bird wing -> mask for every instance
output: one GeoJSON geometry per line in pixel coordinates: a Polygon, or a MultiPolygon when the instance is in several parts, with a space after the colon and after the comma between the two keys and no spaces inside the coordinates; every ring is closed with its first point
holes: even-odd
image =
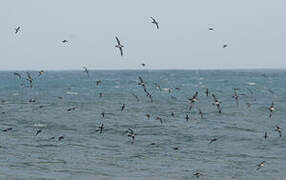
{"type": "Polygon", "coordinates": [[[120,45],[120,41],[118,37],[116,35],[115,39],[116,38],[118,45],[120,45]]]}
{"type": "Polygon", "coordinates": [[[155,23],[157,28],[158,30],[159,28],[158,22],[155,23]]]}
{"type": "Polygon", "coordinates": [[[123,55],[123,50],[120,46],[119,50],[120,48],[120,53],[122,57],[123,55]]]}
{"type": "Polygon", "coordinates": [[[153,17],[149,17],[154,21],[156,21],[153,17]]]}

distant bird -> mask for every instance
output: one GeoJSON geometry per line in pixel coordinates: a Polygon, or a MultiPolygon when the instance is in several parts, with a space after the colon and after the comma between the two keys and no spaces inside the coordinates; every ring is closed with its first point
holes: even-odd
{"type": "Polygon", "coordinates": [[[32,82],[33,84],[33,79],[28,71],[27,73],[26,71],[27,76],[26,80],[29,81],[30,85],[30,89],[31,88],[33,87],[32,82]]]}
{"type": "Polygon", "coordinates": [[[174,150],[179,150],[179,147],[173,147],[174,150]]]}
{"type": "Polygon", "coordinates": [[[147,65],[144,63],[142,63],[141,66],[144,67],[147,65]]]}
{"type": "Polygon", "coordinates": [[[171,112],[171,116],[174,117],[175,117],[175,113],[173,112],[171,112]]]}
{"type": "Polygon", "coordinates": [[[72,108],[68,108],[67,111],[70,111],[68,112],[75,110],[77,108],[75,107],[70,107],[72,108]]]}
{"type": "Polygon", "coordinates": [[[103,112],[101,112],[102,119],[103,118],[105,117],[105,113],[103,112]]]}
{"type": "Polygon", "coordinates": [[[163,122],[162,118],[158,116],[157,118],[156,116],[156,120],[159,120],[162,126],[163,122]]]}
{"type": "Polygon", "coordinates": [[[16,72],[12,73],[20,79],[23,77],[18,73],[16,72]]]}
{"type": "Polygon", "coordinates": [[[13,130],[12,129],[12,128],[7,128],[1,131],[6,132],[13,130]]]}
{"type": "Polygon", "coordinates": [[[162,91],[162,90],[159,84],[157,83],[153,83],[158,90],[161,91],[162,91]]]}
{"type": "Polygon", "coordinates": [[[16,29],[15,27],[15,34],[17,34],[20,30],[20,26],[19,25],[16,29]]]}
{"type": "Polygon", "coordinates": [[[212,138],[209,143],[210,144],[211,144],[216,141],[217,141],[217,138],[212,138]]]}
{"type": "Polygon", "coordinates": [[[37,101],[36,100],[31,98],[30,100],[29,98],[29,103],[33,103],[37,101]]]}
{"type": "Polygon", "coordinates": [[[185,117],[186,121],[188,121],[190,119],[188,114],[187,113],[185,117]]]}
{"type": "Polygon", "coordinates": [[[44,71],[43,70],[39,71],[38,77],[39,76],[40,76],[44,74],[44,71]]]}
{"type": "Polygon", "coordinates": [[[203,118],[203,114],[200,108],[199,107],[199,113],[202,120],[203,118]]]}
{"type": "Polygon", "coordinates": [[[197,172],[192,175],[196,176],[198,179],[202,174],[200,172],[197,172]]]}
{"type": "Polygon", "coordinates": [[[121,45],[120,41],[116,35],[115,39],[116,37],[117,45],[114,46],[117,48],[119,48],[121,56],[123,56],[123,47],[125,46],[121,45]]]}
{"type": "Polygon", "coordinates": [[[69,41],[65,40],[60,41],[63,43],[67,43],[69,41]]]}
{"type": "Polygon", "coordinates": [[[151,116],[149,115],[151,114],[145,114],[145,115],[147,118],[149,120],[151,116]]]}
{"type": "Polygon", "coordinates": [[[197,102],[198,91],[197,93],[196,91],[192,98],[188,99],[190,100],[192,104],[196,102],[197,102]]]}
{"type": "Polygon", "coordinates": [[[268,136],[267,132],[265,132],[264,135],[265,140],[266,140],[268,136]]]}
{"type": "Polygon", "coordinates": [[[36,136],[43,131],[40,129],[38,131],[37,129],[35,136],[36,136]]]}
{"type": "Polygon", "coordinates": [[[236,89],[234,89],[234,95],[232,96],[235,100],[236,101],[236,105],[239,106],[238,98],[240,97],[238,95],[236,89]]]}
{"type": "Polygon", "coordinates": [[[64,136],[60,136],[59,138],[58,136],[58,141],[60,141],[64,139],[64,136]]]}
{"type": "Polygon", "coordinates": [[[216,105],[217,108],[219,113],[223,112],[221,111],[222,110],[221,105],[221,104],[218,100],[214,94],[212,94],[212,98],[213,96],[215,103],[214,101],[213,105],[216,105]]]}
{"type": "Polygon", "coordinates": [[[280,137],[282,137],[282,129],[278,126],[276,124],[275,128],[275,132],[276,130],[278,132],[280,137]]]}
{"type": "Polygon", "coordinates": [[[214,28],[210,27],[207,29],[210,31],[214,31],[214,28]]]}
{"type": "Polygon", "coordinates": [[[205,92],[206,94],[206,96],[209,96],[209,89],[207,87],[205,92]]]}
{"type": "Polygon", "coordinates": [[[131,94],[135,97],[138,102],[140,101],[139,97],[135,94],[131,92],[131,94]]]}
{"type": "Polygon", "coordinates": [[[158,30],[159,28],[159,24],[153,17],[149,17],[153,20],[152,21],[151,23],[155,24],[158,30]]]}
{"type": "Polygon", "coordinates": [[[99,131],[101,135],[103,132],[104,124],[102,122],[96,131],[99,131]]]}
{"type": "Polygon", "coordinates": [[[122,104],[121,109],[121,113],[125,108],[125,104],[122,104]]]}
{"type": "Polygon", "coordinates": [[[140,76],[138,76],[140,83],[139,81],[138,85],[145,87],[145,83],[142,77],[140,76]]]}
{"type": "Polygon", "coordinates": [[[104,94],[100,92],[99,95],[99,97],[103,97],[104,95],[104,94]]]}
{"type": "Polygon", "coordinates": [[[271,119],[273,111],[275,111],[274,104],[274,103],[273,101],[271,105],[268,109],[270,112],[269,116],[271,119]]]}
{"type": "Polygon", "coordinates": [[[229,45],[225,44],[224,43],[223,48],[227,48],[228,46],[229,45]]]}
{"type": "Polygon", "coordinates": [[[134,132],[130,127],[126,132],[129,133],[126,135],[132,138],[131,144],[134,144],[136,134],[134,132]]]}
{"type": "Polygon", "coordinates": [[[257,164],[257,166],[256,170],[260,170],[263,166],[264,168],[264,165],[265,161],[260,162],[262,163],[257,164]]]}
{"type": "Polygon", "coordinates": [[[97,86],[99,86],[102,81],[101,80],[97,80],[96,83],[97,86]]]}
{"type": "Polygon", "coordinates": [[[84,66],[83,68],[85,73],[86,73],[89,78],[89,73],[88,69],[84,66]]]}

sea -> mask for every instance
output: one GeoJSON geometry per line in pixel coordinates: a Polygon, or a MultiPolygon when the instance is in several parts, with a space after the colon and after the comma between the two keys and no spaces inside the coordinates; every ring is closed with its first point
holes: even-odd
{"type": "Polygon", "coordinates": [[[235,179],[250,180],[281,180],[286,179],[286,123],[286,70],[276,70],[268,69],[252,70],[247,70],[90,70],[88,74],[83,71],[46,71],[41,75],[37,71],[0,71],[0,179],[54,180],[52,179],[99,180],[103,179],[136,180],[167,180],[204,179],[227,180],[235,179]],[[223,112],[219,113],[213,97],[214,94],[223,112]],[[191,99],[197,91],[198,95],[192,103],[191,99]],[[28,72],[32,80],[32,88],[29,83],[28,72]],[[269,109],[272,103],[274,108],[272,114],[269,109]],[[276,127],[281,130],[281,138],[276,127]],[[264,166],[257,166],[264,161],[264,166]],[[20,76],[13,74],[18,72],[20,76]],[[236,102],[235,93],[238,97],[236,102]],[[146,114],[150,115],[149,119],[146,114]]]}

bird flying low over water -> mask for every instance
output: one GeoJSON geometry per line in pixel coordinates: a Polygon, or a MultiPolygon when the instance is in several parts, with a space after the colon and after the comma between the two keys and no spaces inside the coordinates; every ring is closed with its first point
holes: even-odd
{"type": "Polygon", "coordinates": [[[89,73],[88,69],[84,66],[83,68],[85,73],[86,73],[89,78],[89,73]]]}
{"type": "Polygon", "coordinates": [[[30,85],[30,88],[32,88],[33,79],[28,71],[27,73],[26,71],[27,76],[26,80],[29,81],[30,85]]]}
{"type": "Polygon", "coordinates": [[[15,34],[17,34],[20,30],[20,26],[19,25],[16,29],[15,27],[15,34]]]}
{"type": "Polygon", "coordinates": [[[224,43],[223,48],[227,48],[228,46],[229,45],[225,44],[224,43]]]}
{"type": "Polygon", "coordinates": [[[20,79],[23,77],[18,73],[16,72],[12,73],[20,79]]]}
{"type": "Polygon", "coordinates": [[[135,135],[134,131],[130,128],[125,132],[129,134],[126,135],[132,138],[131,144],[134,144],[136,133],[135,135]]]}
{"type": "Polygon", "coordinates": [[[40,75],[44,74],[44,71],[42,70],[40,71],[39,72],[38,76],[42,76],[40,75]]]}
{"type": "Polygon", "coordinates": [[[217,141],[217,138],[214,138],[210,139],[209,145],[210,144],[211,144],[216,141],[217,141]]]}
{"type": "Polygon", "coordinates": [[[158,30],[159,28],[159,24],[153,17],[149,17],[153,20],[152,21],[151,23],[155,24],[158,30]]]}
{"type": "Polygon", "coordinates": [[[271,105],[268,109],[270,112],[269,116],[271,119],[273,111],[275,111],[274,104],[274,103],[273,101],[271,105]]]}
{"type": "Polygon", "coordinates": [[[119,38],[116,36],[115,39],[116,37],[117,45],[114,46],[117,48],[119,48],[121,56],[123,56],[123,47],[124,47],[120,42],[119,38]]]}
{"type": "Polygon", "coordinates": [[[213,96],[215,103],[214,101],[213,105],[216,105],[217,108],[219,113],[223,112],[221,111],[222,110],[221,105],[221,104],[218,100],[214,94],[212,94],[212,98],[213,96]]]}
{"type": "Polygon", "coordinates": [[[214,31],[214,28],[210,27],[207,29],[210,31],[214,31]]]}
{"type": "Polygon", "coordinates": [[[232,96],[235,100],[236,101],[236,105],[239,106],[238,97],[239,99],[239,97],[236,90],[238,90],[234,88],[234,95],[232,96]]]}
{"type": "Polygon", "coordinates": [[[38,131],[37,129],[35,136],[36,136],[43,131],[40,129],[38,131]]]}
{"type": "Polygon", "coordinates": [[[197,101],[198,92],[195,92],[195,93],[192,98],[189,99],[191,102],[192,103],[198,102],[197,101]]]}
{"type": "Polygon", "coordinates": [[[122,104],[121,109],[121,113],[125,108],[125,104],[122,104]]]}
{"type": "Polygon", "coordinates": [[[102,122],[96,131],[99,131],[101,135],[103,132],[104,124],[102,122]]]}
{"type": "Polygon", "coordinates": [[[263,166],[264,168],[264,165],[265,161],[262,161],[262,162],[258,164],[256,170],[258,170],[262,168],[263,166]]]}
{"type": "Polygon", "coordinates": [[[60,41],[63,43],[67,43],[69,41],[65,39],[65,40],[60,41]]]}
{"type": "Polygon", "coordinates": [[[275,131],[277,131],[278,132],[280,137],[282,137],[282,131],[280,127],[276,125],[275,127],[275,131]]]}

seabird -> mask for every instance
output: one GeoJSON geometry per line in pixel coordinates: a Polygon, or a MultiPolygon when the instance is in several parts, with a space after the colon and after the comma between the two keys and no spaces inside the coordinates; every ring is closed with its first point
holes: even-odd
{"type": "Polygon", "coordinates": [[[138,85],[145,87],[145,83],[142,77],[140,76],[138,76],[140,83],[139,81],[138,85]]]}
{"type": "Polygon", "coordinates": [[[141,64],[143,68],[144,67],[147,65],[144,63],[141,64]]]}
{"type": "Polygon", "coordinates": [[[190,100],[192,104],[196,102],[197,102],[198,91],[197,93],[196,91],[192,98],[188,99],[190,100]]]}
{"type": "Polygon", "coordinates": [[[202,174],[200,172],[197,172],[192,175],[196,176],[198,179],[202,174]]]}
{"type": "Polygon", "coordinates": [[[210,27],[207,29],[210,31],[214,31],[214,28],[210,27]]]}
{"type": "Polygon", "coordinates": [[[159,29],[159,25],[157,24],[159,24],[153,17],[149,17],[153,20],[152,21],[151,23],[155,24],[157,28],[158,29],[159,29]]]}
{"type": "Polygon", "coordinates": [[[36,136],[43,131],[40,129],[38,131],[37,129],[35,136],[36,136]]]}
{"type": "Polygon", "coordinates": [[[103,93],[99,93],[99,97],[103,97],[105,95],[103,93]]]}
{"type": "Polygon", "coordinates": [[[223,48],[227,48],[228,46],[229,45],[225,44],[224,43],[223,48]]]}
{"type": "Polygon", "coordinates": [[[276,124],[275,128],[275,132],[276,130],[278,132],[280,137],[282,137],[282,129],[278,126],[276,124]]]}
{"type": "Polygon", "coordinates": [[[274,104],[274,103],[273,101],[271,105],[268,109],[270,112],[269,116],[271,119],[272,116],[272,112],[275,111],[274,104]]]}
{"type": "Polygon", "coordinates": [[[13,130],[12,129],[12,128],[7,128],[1,131],[6,132],[13,130]]]}
{"type": "Polygon", "coordinates": [[[19,25],[16,29],[15,27],[15,34],[17,34],[20,30],[20,26],[19,25]]]}
{"type": "Polygon", "coordinates": [[[145,115],[148,119],[149,120],[151,116],[149,115],[151,114],[145,114],[145,115]]]}
{"type": "Polygon", "coordinates": [[[60,141],[64,139],[64,136],[60,136],[59,138],[58,136],[58,141],[60,141]]]}
{"type": "Polygon", "coordinates": [[[126,132],[129,133],[126,135],[132,138],[131,144],[134,144],[136,134],[134,132],[130,127],[126,132]]]}
{"type": "Polygon", "coordinates": [[[76,107],[70,107],[72,108],[68,108],[67,111],[72,111],[76,109],[76,107]]]}
{"type": "Polygon", "coordinates": [[[179,147],[173,147],[174,150],[179,150],[179,147]]]}
{"type": "Polygon", "coordinates": [[[119,48],[121,56],[123,56],[123,49],[121,49],[125,46],[121,45],[120,41],[116,35],[115,39],[116,37],[117,45],[114,46],[118,48],[119,48]]]}
{"type": "Polygon", "coordinates": [[[163,91],[162,90],[159,84],[157,83],[153,83],[158,90],[159,88],[159,91],[163,91]]]}
{"type": "Polygon", "coordinates": [[[156,120],[159,120],[162,125],[163,123],[163,122],[162,118],[158,116],[157,118],[156,116],[156,120]]]}
{"type": "Polygon", "coordinates": [[[214,94],[212,94],[212,98],[213,96],[215,103],[214,101],[213,105],[216,105],[217,108],[219,113],[221,113],[222,108],[221,110],[221,104],[220,103],[214,94]]]}
{"type": "Polygon", "coordinates": [[[105,114],[106,113],[102,112],[101,113],[102,118],[104,118],[105,114]]]}
{"type": "Polygon", "coordinates": [[[67,43],[69,41],[65,40],[60,41],[63,43],[67,43]]]}
{"type": "Polygon", "coordinates": [[[18,73],[16,72],[12,73],[20,79],[23,77],[18,73]]]}
{"type": "Polygon", "coordinates": [[[103,81],[100,80],[96,81],[96,84],[97,86],[103,81]]]}
{"type": "Polygon", "coordinates": [[[186,121],[188,121],[190,119],[188,114],[187,113],[185,117],[186,121]]]}
{"type": "Polygon", "coordinates": [[[206,94],[206,96],[209,96],[209,89],[207,87],[205,92],[206,94]]]}
{"type": "Polygon", "coordinates": [[[89,73],[88,69],[84,66],[83,68],[85,73],[86,73],[89,78],[89,73]]]}
{"type": "Polygon", "coordinates": [[[175,113],[173,111],[171,114],[172,117],[175,117],[175,113]]]}
{"type": "Polygon", "coordinates": [[[26,72],[27,76],[26,80],[29,81],[30,85],[30,88],[32,88],[33,78],[31,77],[29,72],[26,72]]]}
{"type": "Polygon", "coordinates": [[[96,131],[100,131],[100,134],[102,134],[104,126],[104,124],[102,122],[96,131]]]}
{"type": "Polygon", "coordinates": [[[212,138],[209,143],[210,144],[218,140],[216,139],[218,138],[212,138]]]}
{"type": "Polygon", "coordinates": [[[267,132],[265,132],[264,135],[265,140],[266,140],[268,136],[267,132]]]}
{"type": "Polygon", "coordinates": [[[255,170],[258,170],[263,167],[264,167],[264,165],[265,161],[263,161],[257,165],[257,169],[255,170]]]}
{"type": "Polygon", "coordinates": [[[200,108],[199,107],[199,113],[202,120],[203,118],[203,114],[200,108]]]}
{"type": "Polygon", "coordinates": [[[239,106],[238,99],[239,97],[236,90],[238,90],[234,88],[234,95],[232,96],[235,100],[236,101],[236,105],[239,106]]]}
{"type": "Polygon", "coordinates": [[[44,71],[42,70],[40,71],[39,72],[38,76],[42,76],[40,75],[44,74],[44,71]]]}
{"type": "Polygon", "coordinates": [[[121,113],[125,108],[125,104],[122,104],[121,109],[121,113]]]}

